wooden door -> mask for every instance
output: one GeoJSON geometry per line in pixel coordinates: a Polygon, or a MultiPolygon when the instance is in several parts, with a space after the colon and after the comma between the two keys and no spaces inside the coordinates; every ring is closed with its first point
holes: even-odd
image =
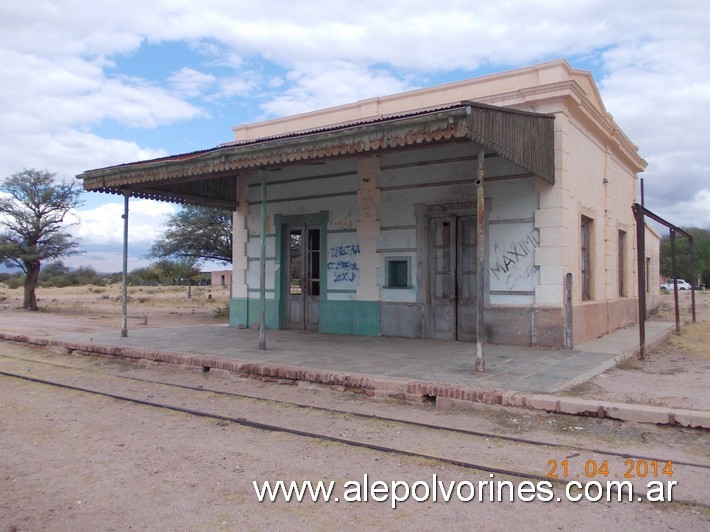
{"type": "Polygon", "coordinates": [[[430,337],[438,339],[474,341],[476,337],[476,220],[474,216],[447,216],[431,218],[429,224],[429,308],[430,337]]]}
{"type": "Polygon", "coordinates": [[[476,325],[477,263],[477,251],[476,218],[471,216],[457,218],[457,237],[456,286],[456,339],[463,341],[476,341],[476,325]]]}
{"type": "Polygon", "coordinates": [[[455,232],[456,225],[454,217],[437,217],[430,220],[429,228],[430,254],[430,322],[431,336],[436,339],[455,339],[456,312],[455,297],[455,267],[456,263],[455,244],[455,232]]]}

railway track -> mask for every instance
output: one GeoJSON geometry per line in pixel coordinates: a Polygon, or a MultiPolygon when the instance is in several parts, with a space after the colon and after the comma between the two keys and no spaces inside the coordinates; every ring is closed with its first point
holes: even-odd
{"type": "MultiPolygon", "coordinates": [[[[482,431],[478,431],[384,416],[373,414],[365,414],[345,410],[321,407],[297,402],[280,400],[242,393],[206,388],[202,385],[198,386],[180,384],[165,381],[122,375],[110,372],[98,372],[116,378],[148,384],[152,384],[173,387],[179,389],[215,394],[226,397],[278,404],[301,409],[306,409],[359,418],[406,425],[424,429],[466,435],[481,438],[486,438],[528,445],[561,449],[568,451],[580,452],[631,459],[662,462],[672,461],[675,465],[684,465],[710,470],[710,464],[690,462],[669,457],[652,456],[635,453],[623,452],[566,444],[562,444],[482,431]]],[[[56,363],[43,360],[30,359],[2,354],[0,358],[7,358],[30,363],[36,363],[84,372],[98,373],[96,369],[90,369],[56,363]]],[[[11,376],[1,371],[2,375],[11,376]]]]}
{"type": "MultiPolygon", "coordinates": [[[[425,460],[504,477],[561,484],[571,480],[604,480],[596,473],[599,464],[607,464],[607,468],[619,473],[630,464],[673,464],[679,484],[699,483],[707,488],[710,464],[679,459],[669,456],[662,457],[575,445],[561,444],[487,432],[327,408],[233,392],[98,371],[94,368],[81,368],[46,360],[39,360],[0,354],[0,358],[26,364],[36,364],[32,375],[16,371],[0,371],[2,377],[29,381],[37,384],[105,397],[120,401],[172,411],[265,431],[276,432],[394,455],[425,460]],[[259,405],[252,418],[223,412],[231,410],[245,411],[245,405],[259,405]],[[354,419],[364,428],[349,435],[343,425],[351,426],[354,419]],[[576,476],[559,475],[563,461],[566,469],[577,472],[576,476]],[[300,409],[299,416],[283,415],[284,410],[300,409]],[[506,459],[508,455],[523,456],[523,460],[506,459]],[[415,448],[398,441],[416,442],[415,448]],[[437,449],[443,440],[449,445],[443,449],[437,449]],[[475,461],[464,458],[472,454],[478,457],[475,461]],[[409,433],[409,438],[399,438],[400,433],[409,433]],[[152,392],[145,395],[146,385],[152,392]],[[494,446],[498,452],[488,452],[494,446]],[[44,374],[37,369],[44,366],[44,374]],[[378,432],[375,438],[368,436],[378,432]]],[[[701,489],[695,497],[690,489],[674,502],[710,510],[701,489]]],[[[645,476],[634,479],[634,494],[644,497],[645,476]]]]}

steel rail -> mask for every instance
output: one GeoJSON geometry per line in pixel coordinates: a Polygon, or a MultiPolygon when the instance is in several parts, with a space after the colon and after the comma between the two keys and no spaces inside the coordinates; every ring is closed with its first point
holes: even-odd
{"type": "Polygon", "coordinates": [[[287,405],[287,406],[372,420],[394,423],[431,430],[435,430],[477,437],[495,439],[516,443],[569,450],[625,458],[641,459],[650,461],[667,462],[671,461],[675,464],[706,469],[710,469],[710,464],[702,464],[667,458],[592,448],[560,443],[548,442],[498,434],[426,423],[398,418],[388,417],[317,406],[301,403],[209,388],[186,385],[157,380],[115,374],[108,372],[98,372],[90,368],[79,368],[72,366],[2,354],[1,357],[92,373],[93,372],[122,379],[171,387],[193,391],[211,393],[224,396],[257,401],[261,401],[287,405]]]}
{"type": "Polygon", "coordinates": [[[207,418],[230,422],[246,427],[274,432],[279,432],[308,438],[321,440],[382,452],[397,454],[420,459],[431,460],[455,466],[483,471],[490,473],[540,480],[556,480],[539,475],[518,472],[501,468],[496,468],[479,464],[474,464],[459,460],[440,457],[343,438],[249,420],[242,417],[236,417],[202,411],[154,401],[146,400],[69,384],[66,384],[9,372],[0,371],[0,375],[7,377],[20,379],[35,383],[96,395],[118,400],[192,415],[207,418]]]}
{"type": "MultiPolygon", "coordinates": [[[[36,383],[109,398],[117,400],[191,415],[199,417],[229,422],[254,429],[284,433],[306,438],[324,441],[385,453],[438,462],[443,464],[495,474],[532,480],[545,481],[551,484],[566,485],[568,481],[560,478],[551,478],[541,475],[472,463],[459,460],[420,453],[338,437],[253,421],[240,417],[236,417],[213,413],[125,396],[118,394],[72,385],[16,374],[10,372],[0,371],[0,375],[36,383]]],[[[676,500],[672,502],[677,506],[699,507],[710,510],[710,503],[676,500]]],[[[647,499],[647,493],[633,488],[639,502],[647,499]]],[[[628,490],[622,486],[621,495],[628,495],[628,490]]],[[[599,489],[605,494],[608,490],[601,484],[599,489]]]]}

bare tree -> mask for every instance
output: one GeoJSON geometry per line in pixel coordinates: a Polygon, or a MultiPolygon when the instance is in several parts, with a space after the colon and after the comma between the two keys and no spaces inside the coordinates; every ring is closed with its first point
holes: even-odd
{"type": "Polygon", "coordinates": [[[42,262],[76,254],[78,244],[65,229],[64,217],[70,210],[83,204],[80,198],[82,191],[77,182],[54,183],[56,175],[45,170],[26,169],[7,178],[0,187],[0,191],[4,193],[0,199],[0,261],[9,267],[18,266],[25,274],[23,309],[38,311],[35,292],[42,262]]]}

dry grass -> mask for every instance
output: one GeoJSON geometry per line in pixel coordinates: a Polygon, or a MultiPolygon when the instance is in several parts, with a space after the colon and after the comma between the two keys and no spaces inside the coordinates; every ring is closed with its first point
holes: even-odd
{"type": "MultiPolygon", "coordinates": [[[[653,313],[651,319],[663,321],[675,321],[675,305],[673,293],[666,293],[660,295],[660,303],[657,309],[653,313]]],[[[710,290],[695,291],[696,307],[696,317],[698,321],[703,320],[710,320],[710,290]]],[[[690,291],[679,291],[678,297],[679,303],[679,315],[681,324],[692,321],[692,300],[690,291]]]]}
{"type": "MultiPolygon", "coordinates": [[[[40,314],[21,311],[23,299],[23,288],[12,289],[0,284],[1,309],[0,326],[6,332],[18,332],[36,334],[41,330],[49,334],[52,329],[86,331],[119,326],[122,314],[121,284],[105,286],[85,286],[54,288],[39,287],[36,292],[40,314]],[[37,326],[39,315],[42,324],[39,330],[37,326]]],[[[188,288],[183,286],[145,287],[128,287],[128,318],[133,326],[166,327],[177,325],[192,325],[224,323],[228,320],[229,287],[193,287],[188,298],[188,288]]]]}
{"type": "MultiPolygon", "coordinates": [[[[696,292],[696,322],[692,323],[691,304],[691,293],[679,292],[680,336],[671,335],[666,342],[647,353],[644,360],[630,359],[611,370],[562,394],[621,402],[629,402],[661,406],[707,410],[710,404],[710,392],[707,387],[710,377],[710,291],[696,292]]],[[[674,298],[672,294],[663,294],[655,318],[665,321],[675,322],[674,298]]]]}
{"type": "MultiPolygon", "coordinates": [[[[227,287],[213,287],[209,286],[191,287],[191,297],[188,297],[188,288],[184,286],[152,286],[148,287],[128,287],[129,301],[148,303],[152,306],[165,308],[189,305],[198,308],[218,307],[229,302],[229,291],[227,287]]],[[[77,286],[57,288],[53,287],[37,287],[36,294],[39,306],[56,311],[63,309],[72,310],[78,306],[101,302],[121,302],[121,284],[115,284],[106,286],[77,286]]],[[[0,284],[0,300],[13,306],[21,306],[23,295],[23,288],[10,289],[5,284],[0,284]]]]}

